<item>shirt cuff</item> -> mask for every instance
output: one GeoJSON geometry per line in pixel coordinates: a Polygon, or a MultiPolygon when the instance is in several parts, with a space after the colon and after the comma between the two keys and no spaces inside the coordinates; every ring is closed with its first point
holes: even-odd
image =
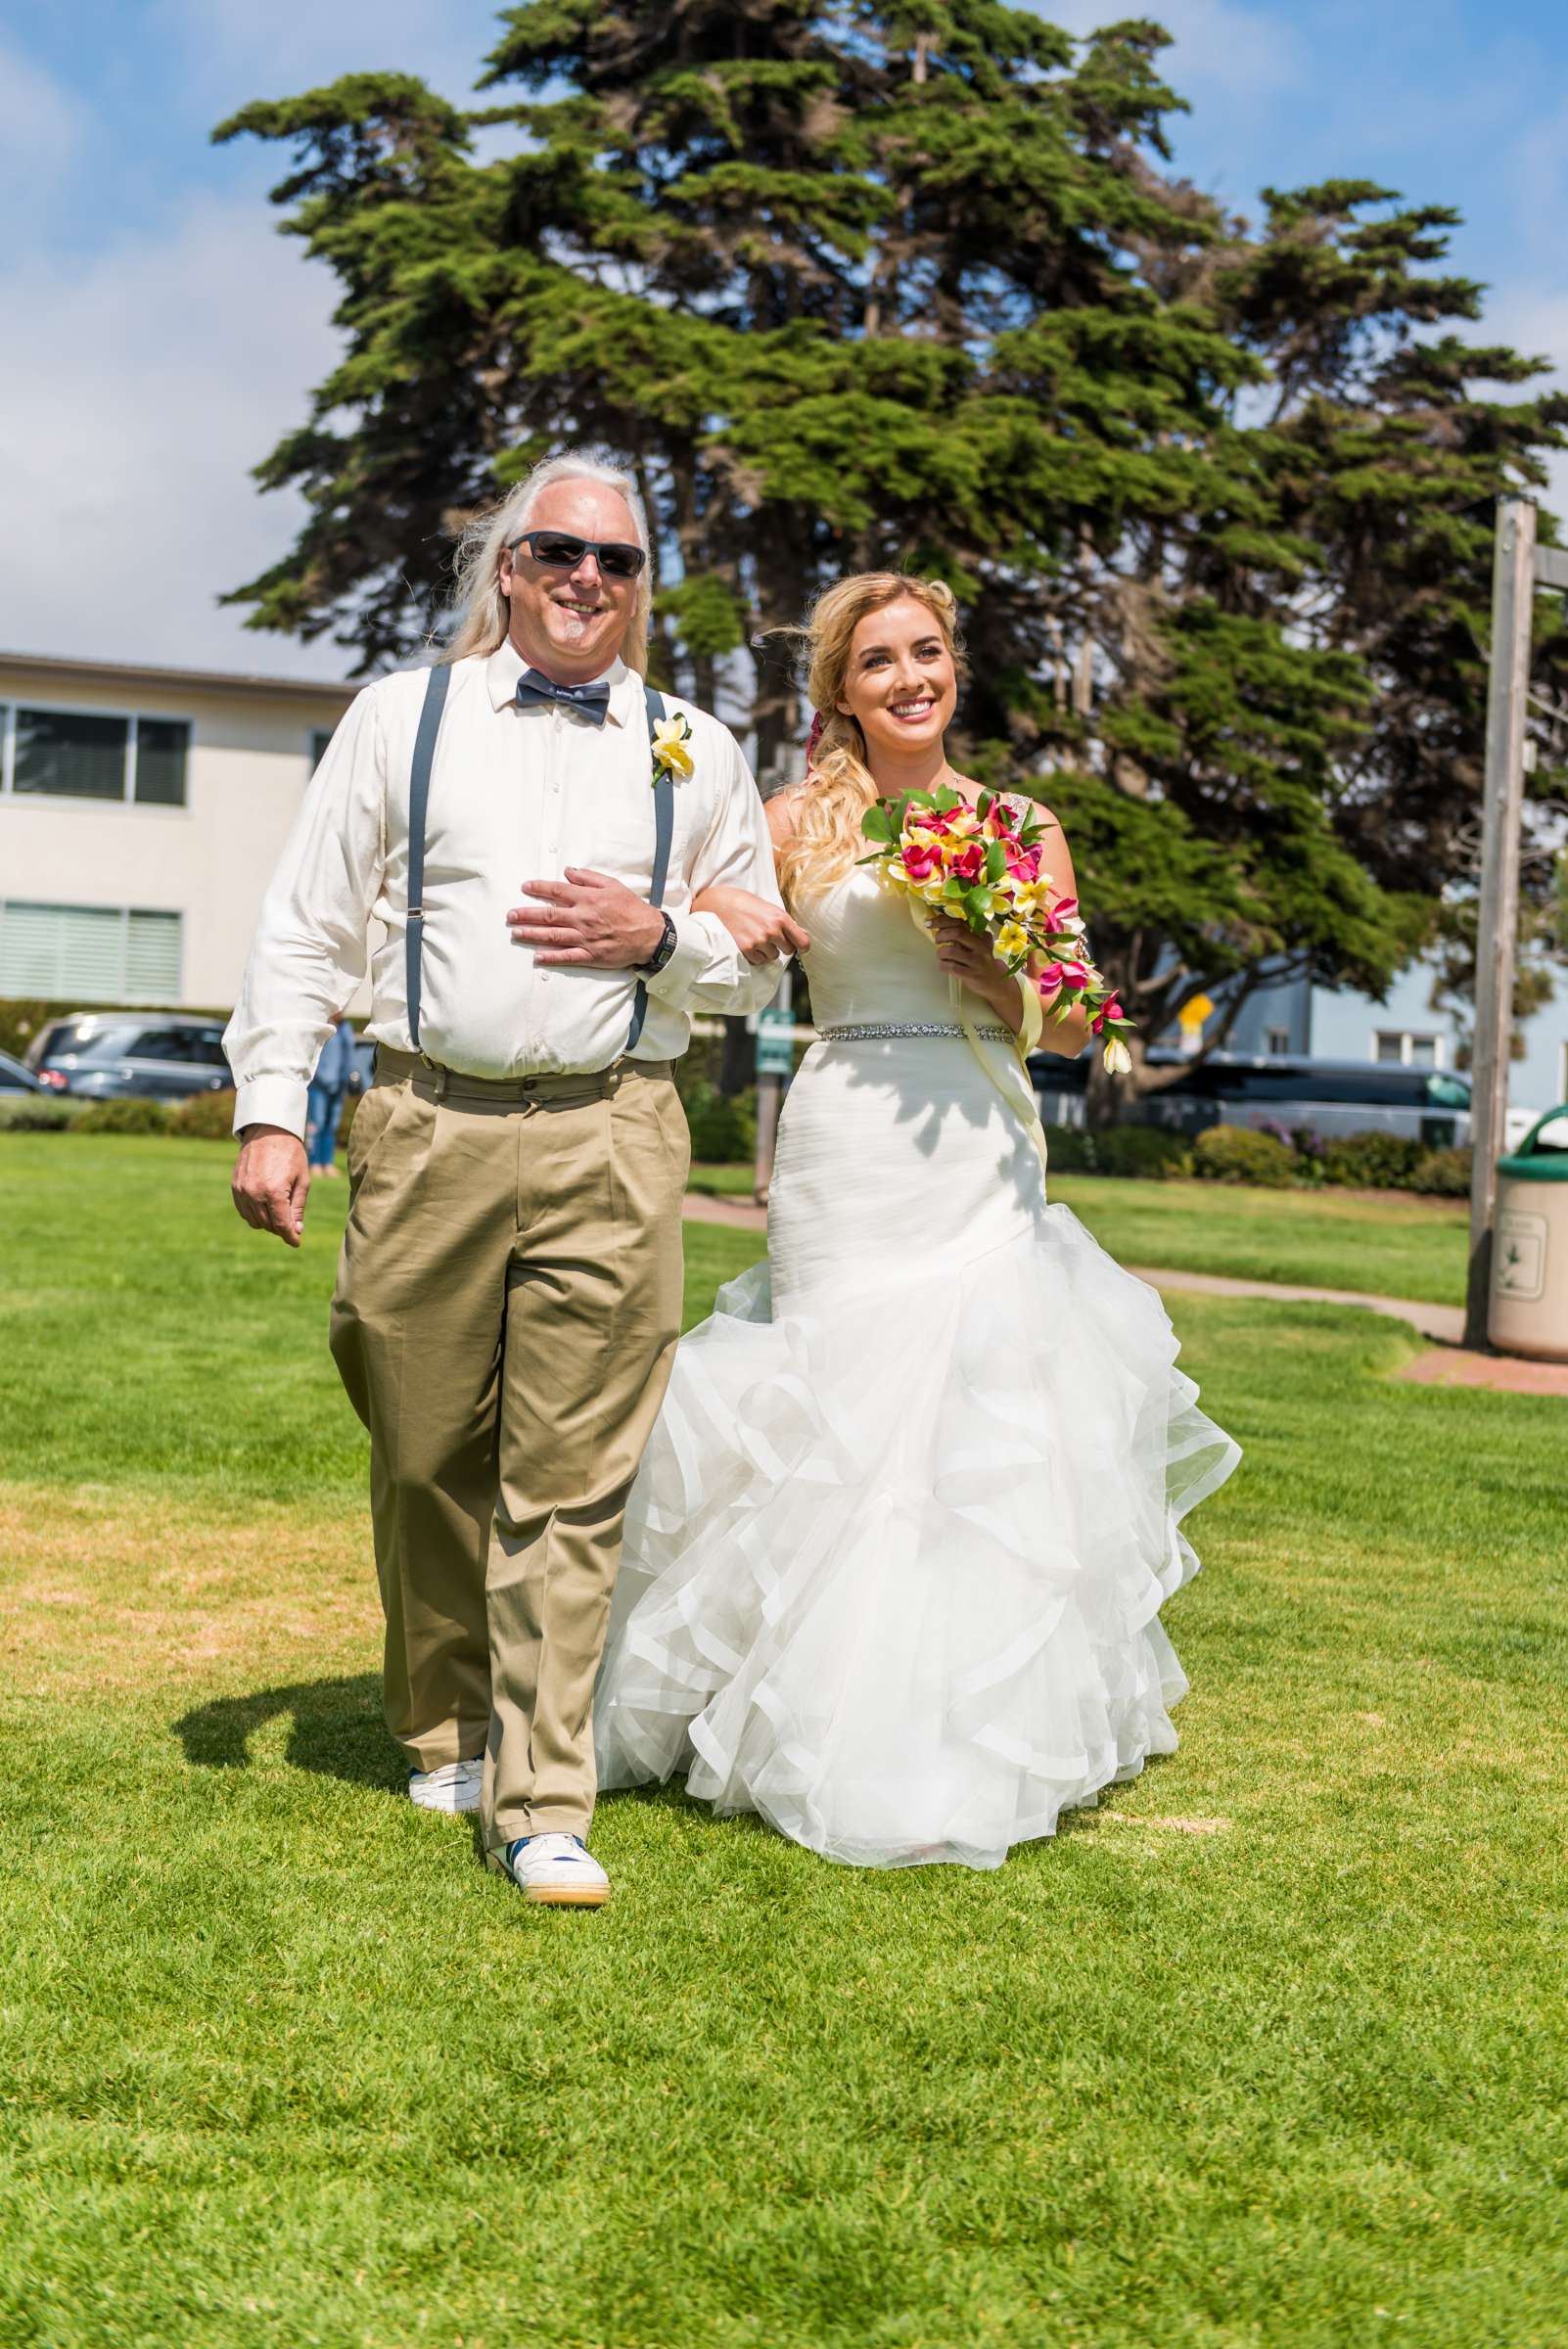
{"type": "Polygon", "coordinates": [[[237,1135],[249,1125],[266,1125],[284,1128],[303,1141],[307,1121],[307,1086],[283,1076],[261,1076],[237,1085],[234,1129],[237,1135]]]}
{"type": "Polygon", "coordinates": [[[692,916],[669,914],[676,936],[676,944],[669,960],[661,971],[646,978],[645,983],[649,995],[672,1010],[678,1010],[707,973],[712,960],[712,944],[700,924],[692,916]]]}

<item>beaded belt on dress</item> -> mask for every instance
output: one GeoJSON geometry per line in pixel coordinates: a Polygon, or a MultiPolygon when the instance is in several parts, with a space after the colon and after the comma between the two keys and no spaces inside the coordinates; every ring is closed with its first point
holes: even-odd
{"type": "MultiPolygon", "coordinates": [[[[817,1031],[820,1040],[837,1041],[866,1040],[909,1036],[963,1038],[966,1033],[961,1025],[954,1023],[891,1023],[872,1022],[826,1026],[817,1031]]],[[[1012,1040],[1012,1031],[1000,1023],[976,1025],[974,1032],[978,1036],[991,1040],[1012,1040]]]]}

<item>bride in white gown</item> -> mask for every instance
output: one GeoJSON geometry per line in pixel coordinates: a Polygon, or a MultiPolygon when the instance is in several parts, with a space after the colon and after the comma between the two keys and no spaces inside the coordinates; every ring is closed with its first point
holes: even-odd
{"type": "MultiPolygon", "coordinates": [[[[665,1407],[634,1489],[594,1716],[600,1781],[606,1789],[687,1772],[689,1790],[723,1812],[750,1810],[826,1858],[881,1867],[944,1861],[986,1868],[1177,1742],[1168,1715],[1187,1684],[1158,1611],[1198,1566],[1179,1521],[1231,1472],[1238,1448],[1200,1412],[1158,1294],[1118,1267],[1045,1190],[1042,1138],[1016,1047],[1021,987],[964,928],[941,919],[939,945],[866,868],[858,819],[874,796],[954,782],[942,746],[957,689],[952,603],[945,587],[871,574],[830,589],[812,617],[810,692],[827,720],[807,784],[769,806],[786,898],[812,937],[806,963],[818,1032],[783,1109],[769,1206],[767,1261],[720,1291],[713,1316],[681,1342],[665,1407]]],[[[750,898],[727,891],[713,899],[744,947],[750,898]]],[[[1053,827],[1044,868],[1060,890],[1073,887],[1065,843],[1053,827]]],[[[1083,1043],[1082,1014],[1045,1037],[1071,1053],[1083,1043]]]]}

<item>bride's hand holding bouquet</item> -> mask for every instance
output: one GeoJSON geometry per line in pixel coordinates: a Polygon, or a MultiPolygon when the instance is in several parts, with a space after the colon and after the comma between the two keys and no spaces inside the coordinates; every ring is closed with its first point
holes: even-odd
{"type": "Polygon", "coordinates": [[[1049,1016],[1059,1025],[1082,1009],[1089,1034],[1102,1038],[1105,1066],[1118,1075],[1130,1067],[1130,1026],[1114,988],[1089,959],[1077,898],[1059,894],[1042,868],[1044,828],[1032,811],[1019,818],[1001,800],[984,791],[973,804],[950,786],[878,801],[864,815],[861,829],[874,846],[867,858],[884,884],[916,906],[932,908],[942,966],[997,1008],[1015,1034],[1020,1026],[1019,976],[1037,991],[1049,1016]]]}

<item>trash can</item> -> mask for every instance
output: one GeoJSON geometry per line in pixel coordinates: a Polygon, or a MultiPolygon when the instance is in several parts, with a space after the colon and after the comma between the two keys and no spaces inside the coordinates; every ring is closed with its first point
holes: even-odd
{"type": "Polygon", "coordinates": [[[1489,1324],[1490,1343],[1502,1352],[1553,1361],[1568,1361],[1568,1103],[1541,1118],[1515,1152],[1499,1159],[1489,1324]]]}

